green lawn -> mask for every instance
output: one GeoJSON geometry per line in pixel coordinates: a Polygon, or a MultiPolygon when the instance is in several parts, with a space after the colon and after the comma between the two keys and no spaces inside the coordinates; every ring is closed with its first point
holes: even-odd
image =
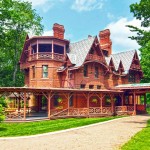
{"type": "Polygon", "coordinates": [[[44,133],[56,131],[66,129],[82,126],[91,124],[106,121],[111,120],[120,117],[107,117],[103,118],[80,118],[62,119],[46,121],[35,122],[19,123],[0,123],[0,137],[4,137],[19,136],[32,135],[44,133]]]}
{"type": "MultiPolygon", "coordinates": [[[[147,124],[147,127],[143,129],[143,130],[139,132],[133,137],[132,137],[130,141],[123,145],[121,149],[124,150],[150,150],[150,119],[147,124]]],[[[149,115],[150,113],[150,108],[147,108],[147,111],[149,115]]]]}
{"type": "Polygon", "coordinates": [[[150,150],[150,120],[149,120],[146,128],[145,128],[141,131],[137,133],[134,137],[132,137],[130,141],[124,145],[123,145],[121,149],[124,150],[150,150]]]}

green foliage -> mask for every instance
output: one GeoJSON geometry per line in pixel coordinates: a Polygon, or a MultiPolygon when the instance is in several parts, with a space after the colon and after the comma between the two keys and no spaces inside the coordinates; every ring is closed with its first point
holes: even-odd
{"type": "Polygon", "coordinates": [[[2,106],[3,107],[7,107],[7,103],[5,99],[5,97],[0,97],[0,103],[2,106]]]}
{"type": "Polygon", "coordinates": [[[3,106],[0,104],[0,123],[5,119],[4,110],[3,106]]]}
{"type": "Polygon", "coordinates": [[[134,136],[135,137],[130,138],[132,139],[124,145],[123,145],[121,149],[124,150],[149,150],[150,148],[150,120],[149,120],[146,128],[145,128],[134,136]]]}
{"type": "Polygon", "coordinates": [[[1,0],[0,3],[0,63],[0,76],[1,74],[0,82],[0,86],[22,86],[23,84],[23,74],[24,73],[20,72],[19,65],[19,59],[22,51],[23,45],[25,38],[27,32],[31,32],[38,35],[42,32],[43,28],[41,24],[41,22],[42,18],[38,15],[34,9],[32,9],[31,3],[27,2],[23,2],[18,0],[1,0]]]}
{"type": "Polygon", "coordinates": [[[114,116],[116,117],[112,117],[94,118],[78,118],[62,119],[46,121],[35,122],[19,123],[4,123],[0,124],[0,137],[22,136],[27,135],[32,135],[44,133],[56,131],[72,128],[82,126],[91,124],[95,123],[102,122],[118,118],[121,118],[118,116],[114,116]]]}
{"type": "Polygon", "coordinates": [[[150,46],[150,31],[146,29],[149,27],[150,27],[150,1],[148,0],[141,0],[139,1],[141,2],[130,5],[130,10],[133,14],[135,18],[141,21],[141,27],[145,27],[144,29],[140,29],[136,27],[132,26],[128,26],[131,30],[132,32],[136,32],[137,34],[137,36],[135,36],[129,37],[132,39],[137,41],[137,43],[142,47],[139,49],[141,53],[141,63],[144,74],[144,80],[143,78],[142,82],[150,82],[150,68],[149,70],[150,62],[150,50],[149,52],[150,46]]]}

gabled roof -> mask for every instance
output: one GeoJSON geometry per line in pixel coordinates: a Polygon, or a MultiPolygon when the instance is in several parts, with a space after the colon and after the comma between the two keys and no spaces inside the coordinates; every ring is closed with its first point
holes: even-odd
{"type": "Polygon", "coordinates": [[[95,36],[93,37],[89,37],[86,39],[82,40],[78,42],[72,43],[70,43],[69,49],[69,53],[67,53],[68,56],[72,64],[75,64],[74,68],[75,67],[79,67],[83,64],[88,53],[91,48],[94,41],[96,37],[95,36]]]}
{"type": "Polygon", "coordinates": [[[105,58],[107,61],[111,59],[112,57],[113,60],[116,71],[117,71],[119,66],[120,62],[121,61],[124,68],[124,70],[125,72],[129,70],[132,63],[133,58],[136,52],[137,51],[133,50],[131,51],[121,52],[119,53],[110,55],[107,59],[107,57],[105,58]]]}

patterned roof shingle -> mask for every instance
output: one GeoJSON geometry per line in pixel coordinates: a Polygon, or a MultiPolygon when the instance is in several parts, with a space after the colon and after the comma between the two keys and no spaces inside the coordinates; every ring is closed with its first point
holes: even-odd
{"type": "MultiPolygon", "coordinates": [[[[105,58],[107,63],[109,59],[109,62],[112,57],[112,61],[113,60],[116,71],[117,71],[121,60],[125,71],[125,72],[129,70],[132,63],[132,61],[136,51],[134,50],[130,51],[122,52],[115,54],[113,54],[108,57],[105,58]]],[[[108,62],[107,64],[109,65],[108,62]]]]}
{"type": "Polygon", "coordinates": [[[88,37],[88,38],[78,42],[72,43],[70,44],[69,49],[69,53],[67,53],[68,56],[72,64],[76,64],[75,65],[74,67],[78,67],[82,65],[83,64],[86,57],[96,37],[95,36],[93,37],[88,37]]]}

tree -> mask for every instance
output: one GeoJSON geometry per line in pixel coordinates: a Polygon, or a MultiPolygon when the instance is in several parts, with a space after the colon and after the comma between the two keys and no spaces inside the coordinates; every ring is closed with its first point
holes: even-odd
{"type": "Polygon", "coordinates": [[[143,78],[142,82],[150,82],[150,72],[149,68],[150,64],[150,50],[149,52],[150,46],[150,30],[149,32],[148,27],[150,27],[150,4],[149,0],[142,0],[138,3],[132,4],[130,6],[130,10],[134,15],[135,18],[141,21],[141,27],[144,27],[144,29],[139,28],[132,26],[128,26],[131,30],[132,31],[137,33],[137,36],[135,36],[129,37],[132,39],[137,41],[137,43],[142,47],[139,49],[141,53],[141,63],[144,74],[144,80],[143,78]]]}
{"type": "Polygon", "coordinates": [[[5,119],[4,108],[7,107],[7,104],[4,97],[0,97],[0,122],[1,122],[5,119]]]}
{"type": "Polygon", "coordinates": [[[32,7],[31,3],[27,2],[22,2],[18,0],[0,0],[0,76],[1,74],[0,81],[0,86],[22,86],[23,84],[23,73],[21,72],[20,71],[18,63],[22,49],[25,38],[27,32],[32,32],[37,35],[41,34],[43,30],[43,26],[41,25],[41,21],[42,19],[36,12],[32,7]]]}

